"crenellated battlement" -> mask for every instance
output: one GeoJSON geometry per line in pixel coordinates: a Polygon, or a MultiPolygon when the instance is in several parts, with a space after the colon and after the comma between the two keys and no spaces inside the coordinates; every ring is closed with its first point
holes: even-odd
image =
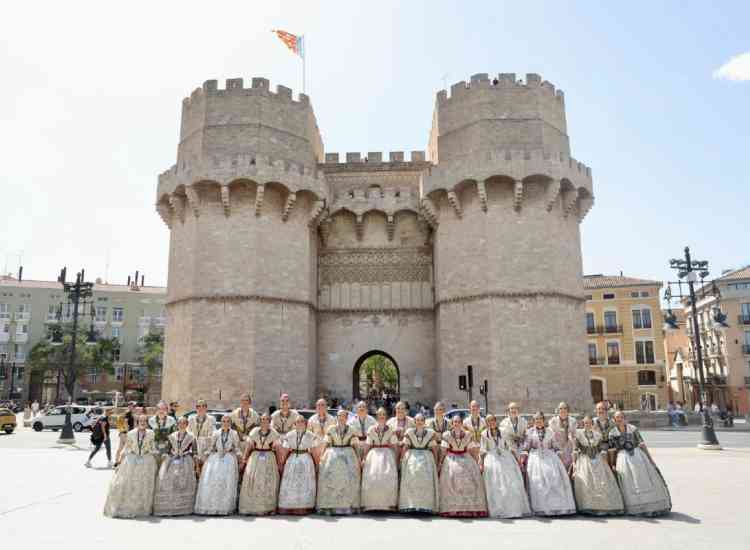
{"type": "Polygon", "coordinates": [[[338,153],[325,153],[325,165],[332,165],[340,164],[355,165],[364,164],[369,165],[380,164],[427,163],[425,150],[414,150],[410,152],[410,159],[407,160],[403,151],[389,151],[387,161],[383,152],[348,152],[342,155],[338,153]]]}
{"type": "Polygon", "coordinates": [[[183,98],[183,107],[191,107],[203,101],[207,96],[222,97],[235,97],[239,95],[260,95],[277,99],[282,102],[296,104],[300,106],[306,106],[310,104],[309,96],[303,93],[299,93],[296,101],[293,97],[293,90],[283,85],[277,85],[275,92],[271,91],[270,80],[260,77],[251,78],[251,86],[245,87],[243,78],[236,78],[226,79],[224,88],[219,88],[218,80],[213,79],[205,81],[202,86],[197,88],[187,97],[183,98]]]}
{"type": "Polygon", "coordinates": [[[450,97],[447,90],[439,90],[436,95],[438,104],[442,104],[454,99],[465,98],[474,90],[494,90],[510,92],[516,91],[521,93],[532,92],[538,90],[541,96],[552,98],[564,104],[564,92],[556,89],[555,85],[548,81],[542,80],[541,76],[535,73],[526,73],[526,80],[518,79],[515,73],[500,73],[491,79],[488,73],[479,73],[472,76],[469,82],[461,81],[450,86],[450,97]]]}

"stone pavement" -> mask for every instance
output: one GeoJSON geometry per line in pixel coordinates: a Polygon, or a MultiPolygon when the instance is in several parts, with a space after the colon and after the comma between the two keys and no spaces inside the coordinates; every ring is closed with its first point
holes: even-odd
{"type": "MultiPolygon", "coordinates": [[[[63,547],[111,550],[158,547],[183,550],[195,548],[225,550],[255,547],[300,550],[348,547],[383,550],[387,546],[417,545],[453,549],[491,546],[518,549],[549,548],[603,549],[654,550],[705,548],[748,549],[748,530],[744,520],[747,497],[750,492],[750,433],[720,434],[725,451],[711,452],[694,449],[696,433],[645,432],[646,439],[652,443],[651,451],[670,485],[674,504],[672,515],[658,519],[622,518],[584,518],[504,520],[455,520],[436,518],[415,518],[396,515],[346,517],[196,518],[114,520],[103,517],[102,511],[111,470],[82,467],[87,455],[88,434],[77,434],[79,448],[56,446],[57,433],[20,429],[13,435],[0,434],[0,467],[2,471],[2,489],[0,493],[0,531],[4,548],[59,549],[63,547]]],[[[101,452],[94,460],[95,466],[105,466],[106,458],[101,452]]]]}

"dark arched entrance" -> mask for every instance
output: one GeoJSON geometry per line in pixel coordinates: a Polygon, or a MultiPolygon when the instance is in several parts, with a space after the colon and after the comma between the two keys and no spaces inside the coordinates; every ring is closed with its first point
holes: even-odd
{"type": "Polygon", "coordinates": [[[371,350],[360,357],[355,363],[352,377],[353,389],[352,394],[354,400],[365,399],[376,405],[383,401],[383,393],[387,394],[388,400],[398,400],[400,395],[400,372],[396,361],[387,353],[380,350],[371,350]]]}

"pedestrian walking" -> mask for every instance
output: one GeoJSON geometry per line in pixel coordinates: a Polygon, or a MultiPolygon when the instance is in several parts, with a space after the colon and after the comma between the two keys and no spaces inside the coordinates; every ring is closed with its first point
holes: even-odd
{"type": "Polygon", "coordinates": [[[108,462],[108,467],[112,467],[111,445],[109,432],[110,430],[109,416],[110,412],[108,409],[105,414],[99,417],[92,428],[91,442],[94,446],[94,448],[85,464],[87,468],[91,468],[91,461],[96,454],[98,453],[102,446],[104,446],[106,451],[108,462]]]}
{"type": "Polygon", "coordinates": [[[35,399],[31,406],[31,409],[33,418],[35,418],[39,414],[39,410],[40,406],[38,402],[35,399]]]}

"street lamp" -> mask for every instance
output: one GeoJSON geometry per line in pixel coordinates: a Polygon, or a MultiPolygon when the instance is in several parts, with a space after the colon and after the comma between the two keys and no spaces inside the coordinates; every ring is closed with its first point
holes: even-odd
{"type": "MultiPolygon", "coordinates": [[[[701,441],[698,445],[699,449],[712,450],[721,450],[721,446],[716,436],[710,413],[706,405],[708,399],[705,380],[700,330],[696,303],[695,284],[698,280],[699,274],[701,282],[709,274],[707,261],[698,261],[691,258],[689,247],[684,248],[684,259],[670,259],[670,267],[678,272],[679,282],[667,282],[664,298],[669,304],[673,298],[687,298],[691,307],[692,317],[694,346],[697,365],[700,399],[700,408],[702,419],[702,432],[701,441]],[[682,278],[687,280],[688,293],[684,295],[682,278]],[[678,290],[677,294],[672,293],[672,286],[677,286],[678,290]]],[[[666,317],[664,326],[666,330],[674,330],[677,326],[677,320],[670,308],[666,317]]],[[[713,321],[720,326],[726,327],[726,315],[722,314],[720,308],[714,307],[713,321]]],[[[718,296],[718,290],[714,284],[712,288],[714,294],[718,296]]]]}

